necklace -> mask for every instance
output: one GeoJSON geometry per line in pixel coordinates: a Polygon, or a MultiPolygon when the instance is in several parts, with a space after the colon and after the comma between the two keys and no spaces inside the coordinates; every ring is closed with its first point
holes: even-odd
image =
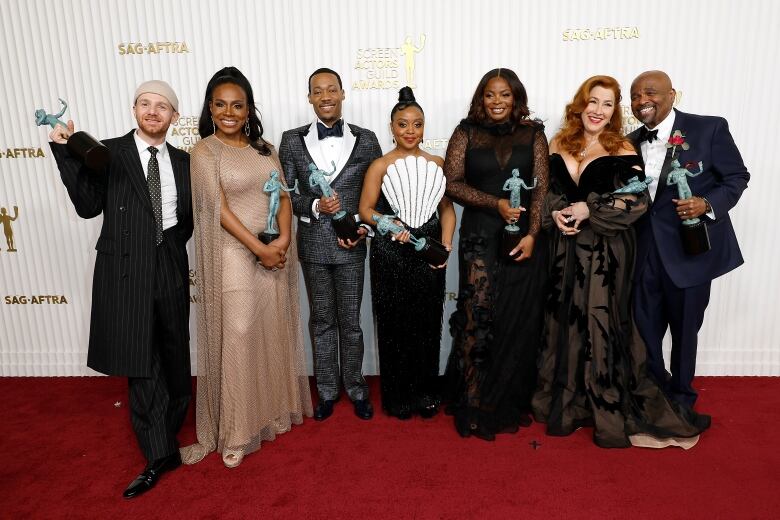
{"type": "Polygon", "coordinates": [[[589,149],[594,143],[598,141],[598,137],[595,137],[585,146],[581,152],[579,152],[579,156],[582,160],[586,155],[586,154],[589,149]]]}

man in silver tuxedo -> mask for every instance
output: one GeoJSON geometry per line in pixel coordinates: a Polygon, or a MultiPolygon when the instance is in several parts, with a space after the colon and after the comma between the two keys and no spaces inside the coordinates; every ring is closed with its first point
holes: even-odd
{"type": "Polygon", "coordinates": [[[342,103],[345,97],[340,76],[331,69],[319,68],[310,75],[308,85],[308,98],[316,117],[310,124],[284,132],[280,143],[279,154],[288,187],[298,182],[298,193],[291,193],[294,214],[298,217],[297,245],[310,303],[310,323],[313,339],[315,373],[319,399],[314,415],[315,420],[325,420],[332,414],[334,405],[339,397],[339,379],[354,405],[355,414],[362,419],[372,419],[373,411],[362,369],[364,345],[360,319],[366,253],[365,230],[360,228],[361,238],[354,242],[344,242],[337,237],[332,224],[332,216],[342,209],[351,215],[356,214],[366,170],[374,160],[383,155],[374,132],[343,122],[342,103]],[[327,178],[333,190],[332,197],[325,197],[318,188],[309,183],[312,162],[320,170],[331,172],[327,178]]]}

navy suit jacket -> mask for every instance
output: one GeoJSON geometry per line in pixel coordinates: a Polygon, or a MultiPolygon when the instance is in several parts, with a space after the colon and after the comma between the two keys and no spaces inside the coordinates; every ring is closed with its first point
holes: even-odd
{"type": "MultiPolygon", "coordinates": [[[[697,176],[688,178],[688,183],[694,196],[704,197],[709,201],[715,215],[714,222],[705,216],[701,217],[707,224],[712,250],[698,255],[688,255],[683,250],[679,230],[681,223],[671,199],[678,198],[677,185],[668,186],[666,182],[668,174],[671,170],[671,148],[669,148],[661,172],[655,199],[648,211],[637,223],[638,243],[635,279],[639,279],[651,248],[655,243],[665,269],[675,285],[681,289],[706,283],[734,269],[744,262],[728,212],[736,205],[742,193],[746,188],[750,177],[728,128],[728,123],[724,118],[689,114],[675,110],[676,114],[672,133],[676,130],[682,131],[690,148],[679,152],[679,162],[683,165],[689,162],[703,162],[703,172],[697,176]]],[[[638,141],[639,129],[629,135],[637,150],[641,150],[638,141]]]]}

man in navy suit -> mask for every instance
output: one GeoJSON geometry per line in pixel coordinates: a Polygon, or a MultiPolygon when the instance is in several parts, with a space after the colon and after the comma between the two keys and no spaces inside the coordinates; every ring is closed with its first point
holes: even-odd
{"type": "Polygon", "coordinates": [[[655,181],[649,188],[653,202],[646,215],[637,223],[638,247],[634,284],[634,306],[636,325],[648,349],[648,368],[672,399],[692,408],[698,395],[692,386],[696,363],[697,337],[709,301],[711,281],[741,265],[743,260],[728,213],[737,203],[750,177],[728,128],[728,122],[720,117],[687,114],[672,108],[676,93],[667,74],[661,71],[648,71],[639,75],[631,85],[631,103],[633,114],[645,125],[628,135],[644,159],[646,175],[655,181]],[[680,164],[703,162],[703,172],[687,179],[694,197],[678,201],[676,186],[668,186],[667,177],[672,168],[672,148],[665,147],[671,135],[678,130],[683,133],[688,150],[676,149],[680,164]],[[684,252],[680,235],[681,221],[697,217],[706,221],[712,249],[702,254],[690,255],[684,252]],[[668,327],[672,335],[671,375],[665,370],[662,352],[662,341],[668,327]]]}

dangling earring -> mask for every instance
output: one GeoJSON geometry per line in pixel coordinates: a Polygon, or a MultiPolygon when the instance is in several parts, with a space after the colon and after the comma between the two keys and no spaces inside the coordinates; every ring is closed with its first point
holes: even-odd
{"type": "Polygon", "coordinates": [[[212,122],[213,132],[215,135],[216,131],[216,126],[212,116],[211,118],[212,122]]]}
{"type": "Polygon", "coordinates": [[[250,132],[249,119],[247,118],[245,125],[245,133],[248,138],[250,134],[250,132]]]}

